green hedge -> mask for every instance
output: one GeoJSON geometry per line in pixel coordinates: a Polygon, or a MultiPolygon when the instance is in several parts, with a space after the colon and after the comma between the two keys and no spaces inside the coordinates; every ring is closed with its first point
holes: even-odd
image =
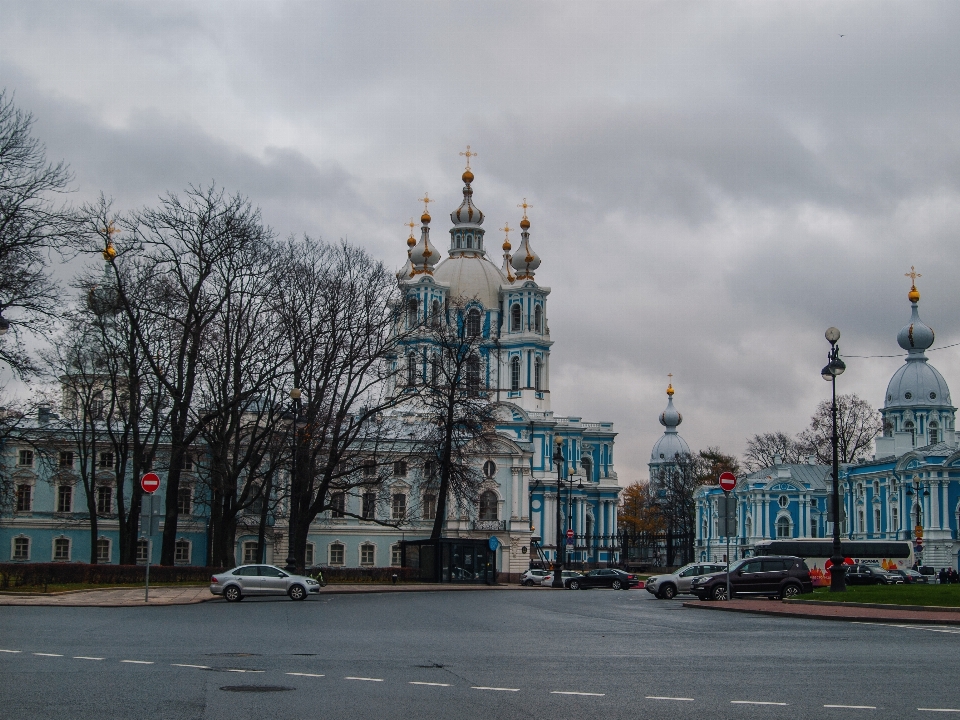
{"type": "MultiPolygon", "coordinates": [[[[68,584],[122,585],[143,583],[145,579],[145,567],[134,565],[67,563],[0,563],[0,590],[68,584]]],[[[199,584],[208,583],[212,575],[224,569],[190,566],[151,566],[151,582],[163,583],[194,582],[199,584]]]]}

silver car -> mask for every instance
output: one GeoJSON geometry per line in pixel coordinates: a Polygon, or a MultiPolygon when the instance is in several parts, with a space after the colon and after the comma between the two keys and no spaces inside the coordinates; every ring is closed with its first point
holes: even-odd
{"type": "Polygon", "coordinates": [[[303,600],[310,594],[319,593],[320,586],[317,581],[311,578],[292,574],[271,565],[244,565],[231,570],[212,576],[210,590],[215,595],[221,595],[229,602],[240,601],[244,596],[267,595],[287,595],[293,600],[303,600]]]}
{"type": "Polygon", "coordinates": [[[716,572],[725,572],[727,565],[720,563],[693,563],[680,568],[674,573],[664,575],[652,576],[645,581],[643,588],[660,599],[671,599],[680,593],[689,594],[691,582],[695,577],[716,572]]]}

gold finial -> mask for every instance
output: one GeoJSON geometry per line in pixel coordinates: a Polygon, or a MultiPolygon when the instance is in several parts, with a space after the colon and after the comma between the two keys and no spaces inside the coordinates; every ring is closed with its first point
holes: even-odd
{"type": "Polygon", "coordinates": [[[470,171],[470,157],[476,157],[477,153],[471,151],[471,146],[467,144],[466,152],[459,153],[460,156],[464,156],[467,158],[466,171],[470,171]]]}
{"type": "Polygon", "coordinates": [[[427,193],[425,191],[424,197],[420,198],[419,201],[424,203],[424,211],[421,217],[421,221],[425,224],[428,224],[430,222],[431,218],[428,211],[428,205],[430,202],[434,202],[434,200],[430,199],[427,193]]]}
{"type": "Polygon", "coordinates": [[[413,231],[415,224],[413,218],[411,218],[409,223],[404,224],[410,228],[410,235],[407,241],[408,246],[412,247],[416,245],[416,241],[413,235],[413,231]]]}
{"type": "Polygon", "coordinates": [[[116,257],[117,253],[112,243],[112,235],[121,231],[115,227],[112,221],[102,230],[107,236],[107,242],[102,254],[105,261],[110,262],[116,257]]]}
{"type": "Polygon", "coordinates": [[[504,227],[499,229],[505,233],[505,238],[504,242],[502,246],[504,252],[509,252],[512,246],[509,240],[509,232],[515,229],[510,228],[507,222],[504,227]]]}
{"type": "Polygon", "coordinates": [[[533,206],[527,202],[526,198],[524,198],[522,203],[516,206],[523,209],[523,217],[520,223],[521,229],[525,231],[529,229],[530,223],[527,217],[527,209],[533,206]]]}
{"type": "Polygon", "coordinates": [[[912,282],[911,290],[908,294],[908,299],[913,303],[919,302],[920,297],[920,293],[916,290],[915,279],[923,276],[921,274],[916,272],[914,266],[911,266],[910,272],[905,273],[905,277],[910,277],[912,282]]]}
{"type": "Polygon", "coordinates": [[[675,392],[672,386],[672,379],[673,376],[672,373],[668,373],[668,378],[670,378],[671,380],[668,384],[668,388],[666,392],[669,397],[673,396],[675,392]]]}

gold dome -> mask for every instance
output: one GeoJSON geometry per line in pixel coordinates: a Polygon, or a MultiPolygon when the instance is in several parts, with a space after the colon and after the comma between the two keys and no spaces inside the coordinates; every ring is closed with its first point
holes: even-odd
{"type": "Polygon", "coordinates": [[[530,226],[530,222],[525,215],[520,222],[520,227],[524,230],[528,230],[530,226]]]}
{"type": "Polygon", "coordinates": [[[102,255],[105,261],[110,262],[116,257],[117,253],[115,249],[112,244],[108,243],[104,250],[102,251],[102,255]]]}
{"type": "Polygon", "coordinates": [[[474,179],[474,175],[470,169],[466,169],[462,175],[462,179],[465,184],[470,184],[474,179]]]}
{"type": "Polygon", "coordinates": [[[672,386],[672,383],[669,384],[666,392],[668,396],[672,397],[673,396],[675,392],[672,386]]]}
{"type": "Polygon", "coordinates": [[[502,248],[504,252],[508,252],[511,250],[512,246],[509,240],[505,240],[502,246],[502,248]]]}
{"type": "Polygon", "coordinates": [[[431,220],[431,216],[426,211],[422,214],[421,218],[421,222],[424,224],[429,224],[431,220]]]}
{"type": "Polygon", "coordinates": [[[914,284],[908,294],[908,298],[911,303],[917,303],[920,299],[920,293],[916,288],[914,284]]]}
{"type": "Polygon", "coordinates": [[[407,240],[407,246],[413,248],[416,244],[416,239],[411,235],[407,240]]]}

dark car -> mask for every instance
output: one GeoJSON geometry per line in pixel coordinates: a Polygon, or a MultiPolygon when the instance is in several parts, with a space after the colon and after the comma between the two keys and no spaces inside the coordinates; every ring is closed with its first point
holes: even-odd
{"type": "Polygon", "coordinates": [[[897,573],[887,571],[878,566],[872,565],[855,564],[847,567],[845,574],[845,582],[849,585],[904,584],[904,579],[897,573]]]}
{"type": "MultiPolygon", "coordinates": [[[[781,599],[793,597],[799,594],[811,593],[813,589],[808,567],[802,558],[790,556],[764,556],[755,558],[749,558],[737,561],[730,567],[730,586],[732,595],[764,595],[781,599]]],[[[727,573],[723,572],[695,578],[691,584],[691,592],[702,600],[724,600],[727,594],[726,585],[727,573]]]]}
{"type": "Polygon", "coordinates": [[[909,569],[902,569],[902,570],[895,571],[902,577],[905,584],[929,584],[929,580],[927,576],[915,570],[909,569]]]}
{"type": "Polygon", "coordinates": [[[605,568],[589,571],[581,577],[574,577],[566,581],[566,586],[572,590],[602,587],[617,589],[627,589],[639,586],[640,581],[637,576],[618,569],[605,568]]]}

